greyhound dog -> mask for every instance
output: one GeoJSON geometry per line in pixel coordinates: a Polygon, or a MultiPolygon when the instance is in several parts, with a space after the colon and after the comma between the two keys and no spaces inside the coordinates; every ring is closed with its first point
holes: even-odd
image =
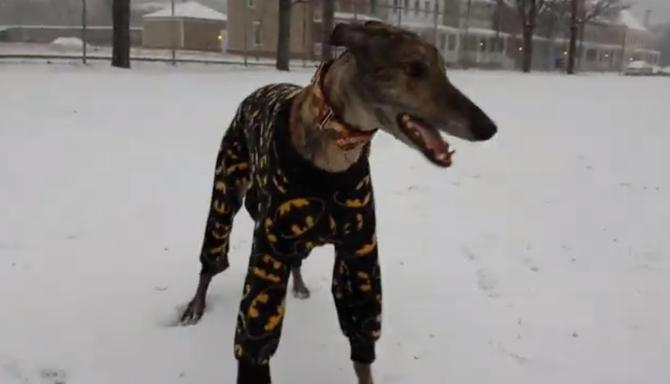
{"type": "Polygon", "coordinates": [[[330,45],[346,48],[345,52],[336,59],[321,66],[310,84],[303,88],[289,84],[275,84],[259,88],[242,102],[223,138],[217,158],[211,204],[200,258],[202,266],[196,293],[181,317],[181,324],[195,324],[203,315],[208,287],[213,277],[228,267],[229,238],[234,216],[243,203],[255,223],[252,250],[237,321],[234,350],[238,363],[238,384],[262,384],[271,382],[269,362],[279,343],[289,277],[293,271],[295,293],[304,298],[308,293],[299,270],[300,261],[316,246],[333,243],[336,252],[332,289],[340,325],[351,346],[351,357],[359,384],[372,384],[371,365],[375,359],[375,342],[380,337],[382,300],[380,270],[378,260],[373,190],[371,185],[369,163],[370,142],[378,128],[393,135],[437,166],[445,168],[451,166],[453,152],[439,131],[470,141],[485,141],[496,135],[497,127],[485,113],[451,84],[446,75],[445,64],[436,48],[414,33],[378,22],[362,24],[338,24],[332,32],[330,45]]]}

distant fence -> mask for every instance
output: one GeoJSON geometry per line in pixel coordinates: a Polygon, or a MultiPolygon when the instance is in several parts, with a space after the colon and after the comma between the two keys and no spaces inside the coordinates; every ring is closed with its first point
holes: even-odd
{"type": "MultiPolygon", "coordinates": [[[[52,42],[58,38],[64,37],[77,38],[83,40],[83,35],[86,35],[86,40],[89,44],[102,45],[111,45],[112,37],[112,26],[70,26],[48,25],[7,25],[5,26],[0,26],[0,42],[12,42],[35,43],[47,44],[52,42]]],[[[142,33],[143,29],[140,27],[130,27],[131,45],[141,45],[142,41],[142,33]]]]}
{"type": "MultiPolygon", "coordinates": [[[[269,66],[275,63],[278,21],[277,0],[198,0],[204,4],[173,0],[169,2],[132,2],[131,27],[131,61],[219,64],[235,64],[269,66]]],[[[520,32],[508,32],[520,29],[512,8],[512,19],[506,20],[499,8],[504,1],[477,1],[337,0],[335,9],[335,23],[377,20],[412,30],[436,46],[449,66],[512,69],[519,68],[523,57],[523,44],[520,32]]],[[[27,17],[0,18],[2,22],[15,21],[9,25],[0,25],[0,59],[110,60],[112,48],[111,10],[97,4],[97,9],[86,9],[87,0],[54,0],[50,3],[27,1],[23,4],[53,4],[45,10],[69,16],[64,20],[70,24],[36,25],[27,17]],[[100,15],[109,11],[107,19],[100,15]]],[[[291,29],[291,56],[293,65],[311,66],[320,59],[323,26],[321,0],[293,1],[291,29]]],[[[619,70],[631,59],[653,62],[658,53],[651,50],[631,49],[622,38],[622,43],[608,44],[584,42],[578,50],[578,63],[582,70],[606,71],[619,70]]],[[[549,37],[534,36],[533,62],[535,69],[548,70],[564,68],[569,44],[563,33],[558,31],[549,37]]]]}
{"type": "MultiPolygon", "coordinates": [[[[111,61],[113,28],[111,24],[111,7],[101,9],[102,2],[66,0],[25,4],[10,18],[4,7],[0,16],[0,60],[12,61],[23,60],[111,61]],[[58,21],[58,23],[34,23],[43,19],[34,17],[35,13],[49,21],[58,21]],[[49,18],[49,13],[60,17],[49,18]],[[90,21],[99,24],[91,26],[90,21]]],[[[247,55],[227,54],[225,47],[226,40],[225,1],[213,0],[203,1],[207,6],[193,8],[192,2],[174,0],[174,9],[169,2],[131,2],[131,61],[144,62],[165,62],[174,64],[187,63],[262,66],[274,66],[274,57],[260,57],[250,50],[247,55]]],[[[302,61],[302,65],[312,65],[312,62],[302,61]]]]}

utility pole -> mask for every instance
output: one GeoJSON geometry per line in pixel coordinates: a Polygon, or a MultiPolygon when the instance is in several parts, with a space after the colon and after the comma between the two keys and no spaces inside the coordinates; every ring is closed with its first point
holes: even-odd
{"type": "Polygon", "coordinates": [[[327,61],[332,59],[333,55],[333,50],[330,44],[330,37],[332,33],[334,25],[334,13],[335,7],[334,0],[322,0],[322,27],[323,31],[322,40],[322,61],[327,61]]]}
{"type": "Polygon", "coordinates": [[[496,52],[502,55],[503,51],[503,46],[501,36],[502,25],[503,19],[503,0],[497,0],[496,7],[496,26],[495,30],[496,52]]]}
{"type": "Polygon", "coordinates": [[[172,65],[176,65],[176,30],[177,22],[176,24],[175,11],[175,0],[171,0],[171,21],[172,29],[171,27],[172,33],[172,44],[171,55],[172,65]]]}
{"type": "Polygon", "coordinates": [[[279,0],[278,3],[279,8],[278,17],[278,28],[276,52],[276,69],[283,71],[289,71],[290,67],[291,43],[291,19],[292,7],[291,0],[279,0]]]}
{"type": "Polygon", "coordinates": [[[119,68],[130,68],[131,65],[130,60],[130,0],[113,0],[112,4],[113,18],[113,39],[112,62],[112,66],[119,68]]]}
{"type": "Polygon", "coordinates": [[[651,19],[652,11],[651,9],[647,9],[645,12],[644,26],[647,28],[649,28],[651,24],[651,19]]]}
{"type": "Polygon", "coordinates": [[[472,0],[468,0],[467,3],[466,13],[466,17],[464,27],[464,32],[462,36],[461,43],[461,56],[460,60],[464,67],[467,67],[467,57],[466,59],[467,51],[467,44],[471,14],[472,4],[472,0]]]}
{"type": "Polygon", "coordinates": [[[248,34],[249,24],[248,7],[248,3],[244,2],[244,40],[244,66],[248,66],[248,34]]]}
{"type": "Polygon", "coordinates": [[[567,70],[567,74],[574,74],[575,72],[576,57],[577,51],[577,44],[578,22],[578,0],[571,0],[571,7],[570,30],[569,50],[568,57],[567,70]]]}
{"type": "Polygon", "coordinates": [[[434,46],[438,46],[438,33],[439,11],[439,2],[435,1],[434,5],[433,26],[433,42],[434,46]]]}
{"type": "Polygon", "coordinates": [[[87,0],[82,0],[82,29],[81,33],[82,39],[82,60],[83,64],[87,64],[87,0]]]}
{"type": "Polygon", "coordinates": [[[626,68],[628,63],[626,53],[627,48],[628,28],[624,28],[622,43],[621,62],[621,69],[620,67],[621,72],[624,72],[626,68]]]}
{"type": "Polygon", "coordinates": [[[307,58],[309,50],[307,43],[307,16],[308,14],[307,9],[307,5],[304,5],[302,12],[303,17],[302,20],[302,45],[303,49],[302,62],[302,67],[306,67],[307,58]]]}
{"type": "Polygon", "coordinates": [[[401,0],[399,0],[397,4],[398,18],[397,17],[398,26],[401,26],[402,22],[402,18],[403,6],[401,3],[401,0]]]}

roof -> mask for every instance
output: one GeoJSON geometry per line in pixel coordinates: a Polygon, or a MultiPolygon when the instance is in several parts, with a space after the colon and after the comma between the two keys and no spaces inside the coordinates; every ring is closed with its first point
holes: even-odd
{"type": "Polygon", "coordinates": [[[437,26],[437,30],[445,32],[459,33],[460,31],[459,29],[451,26],[438,24],[436,27],[433,23],[415,22],[410,22],[402,21],[401,26],[411,29],[426,30],[434,30],[437,26]]]}
{"type": "Polygon", "coordinates": [[[619,13],[619,22],[623,25],[630,29],[643,31],[647,31],[647,28],[628,10],[624,10],[619,13]]]}
{"type": "MultiPolygon", "coordinates": [[[[208,20],[225,21],[227,20],[227,15],[214,10],[194,1],[187,2],[175,4],[174,17],[181,18],[191,18],[208,20]]],[[[144,16],[145,19],[173,17],[171,6],[168,7],[153,13],[148,14],[144,16]]]]}
{"type": "Polygon", "coordinates": [[[372,21],[382,21],[382,20],[373,16],[368,15],[364,14],[357,14],[345,12],[335,12],[334,14],[334,18],[340,20],[349,20],[372,21]]]}

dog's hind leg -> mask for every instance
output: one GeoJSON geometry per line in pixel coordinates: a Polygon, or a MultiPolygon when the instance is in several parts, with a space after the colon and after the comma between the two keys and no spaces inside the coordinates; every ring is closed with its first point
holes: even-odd
{"type": "Polygon", "coordinates": [[[201,318],[205,310],[206,296],[209,285],[214,276],[229,267],[228,255],[230,235],[235,214],[239,211],[250,179],[249,172],[248,154],[243,134],[237,116],[232,125],[225,134],[217,158],[214,185],[204,238],[200,255],[200,260],[202,267],[196,292],[180,319],[182,325],[194,324],[201,318]]]}

